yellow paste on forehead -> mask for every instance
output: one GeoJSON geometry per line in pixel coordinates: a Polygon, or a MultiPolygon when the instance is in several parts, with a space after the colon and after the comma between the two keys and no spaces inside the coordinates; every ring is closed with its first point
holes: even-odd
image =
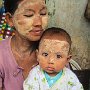
{"type": "Polygon", "coordinates": [[[69,50],[69,46],[70,47],[68,43],[69,42],[57,40],[43,39],[44,40],[40,42],[40,48],[39,49],[52,52],[55,53],[58,51],[58,52],[62,52],[63,53],[68,54],[69,50]],[[44,47],[43,48],[43,46],[44,46],[44,47]]]}
{"type": "Polygon", "coordinates": [[[15,13],[18,14],[19,14],[25,10],[25,8],[31,5],[35,5],[33,4],[39,3],[41,5],[47,6],[45,5],[45,1],[43,0],[23,0],[18,6],[18,8],[15,13]]]}
{"type": "Polygon", "coordinates": [[[43,0],[23,0],[19,5],[18,7],[27,6],[28,5],[32,5],[36,3],[41,3],[39,4],[45,5],[45,1],[43,0]]]}

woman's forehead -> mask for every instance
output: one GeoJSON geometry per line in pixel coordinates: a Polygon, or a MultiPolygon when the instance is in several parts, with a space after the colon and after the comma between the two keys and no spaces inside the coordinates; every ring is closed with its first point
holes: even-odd
{"type": "Polygon", "coordinates": [[[19,7],[27,4],[34,4],[39,3],[45,5],[45,0],[23,0],[19,5],[19,7]]]}
{"type": "Polygon", "coordinates": [[[22,13],[26,10],[28,11],[32,10],[39,11],[43,9],[44,7],[46,10],[46,6],[44,0],[24,0],[18,5],[18,9],[16,11],[17,14],[21,14],[22,13]]]}

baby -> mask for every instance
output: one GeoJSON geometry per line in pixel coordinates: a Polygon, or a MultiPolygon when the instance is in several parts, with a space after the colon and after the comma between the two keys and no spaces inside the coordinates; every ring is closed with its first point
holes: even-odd
{"type": "Polygon", "coordinates": [[[79,81],[76,75],[69,69],[65,67],[67,63],[68,63],[71,58],[70,51],[71,47],[71,43],[72,43],[70,35],[64,30],[60,28],[57,28],[53,27],[48,29],[43,33],[43,34],[40,40],[39,47],[37,51],[37,59],[39,63],[39,65],[32,69],[29,74],[26,80],[25,81],[23,87],[24,85],[24,90],[84,90],[82,85],[79,81]]]}

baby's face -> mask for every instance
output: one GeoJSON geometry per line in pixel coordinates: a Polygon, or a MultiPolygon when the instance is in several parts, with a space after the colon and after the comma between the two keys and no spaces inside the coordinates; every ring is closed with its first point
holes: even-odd
{"type": "Polygon", "coordinates": [[[54,40],[50,39],[43,39],[41,42],[39,47],[38,58],[39,63],[42,69],[46,71],[47,73],[51,75],[55,75],[64,68],[68,61],[69,57],[68,53],[69,51],[69,47],[70,47],[67,41],[54,40]]]}

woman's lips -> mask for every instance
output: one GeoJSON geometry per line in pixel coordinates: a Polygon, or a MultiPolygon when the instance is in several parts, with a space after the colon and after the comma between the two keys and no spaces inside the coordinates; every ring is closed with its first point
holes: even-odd
{"type": "Polygon", "coordinates": [[[35,30],[31,31],[32,33],[33,34],[36,36],[40,36],[43,32],[43,30],[35,30]]]}

